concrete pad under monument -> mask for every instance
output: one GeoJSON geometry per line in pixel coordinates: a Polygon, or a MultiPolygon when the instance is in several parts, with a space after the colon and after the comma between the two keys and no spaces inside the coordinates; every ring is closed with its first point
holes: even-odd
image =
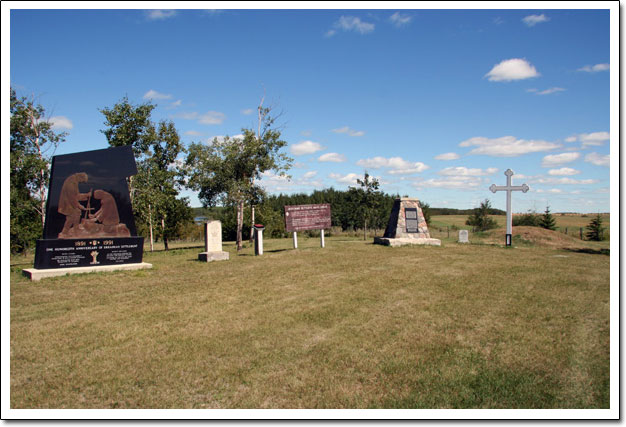
{"type": "Polygon", "coordinates": [[[198,260],[206,262],[225,260],[229,260],[229,252],[222,251],[222,231],[221,222],[218,220],[206,222],[204,226],[205,247],[205,251],[198,255],[198,260]]]}
{"type": "Polygon", "coordinates": [[[420,206],[419,205],[419,200],[415,198],[398,198],[394,202],[387,227],[383,237],[374,237],[374,243],[394,247],[408,245],[429,245],[440,246],[442,241],[430,237],[427,224],[420,206]]]}
{"type": "Polygon", "coordinates": [[[95,271],[106,271],[150,268],[151,264],[143,263],[143,237],[137,236],[127,182],[127,178],[137,173],[132,147],[125,146],[56,156],[53,157],[46,210],[43,239],[37,239],[36,246],[34,268],[22,270],[32,281],[46,277],[95,271]]]}

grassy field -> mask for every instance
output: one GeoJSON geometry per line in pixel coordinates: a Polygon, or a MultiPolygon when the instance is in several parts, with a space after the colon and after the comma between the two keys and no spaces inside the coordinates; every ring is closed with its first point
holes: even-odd
{"type": "MultiPolygon", "coordinates": [[[[595,214],[572,214],[562,215],[557,213],[552,215],[556,222],[557,231],[563,233],[567,232],[567,235],[580,238],[580,228],[583,228],[583,237],[587,231],[586,228],[595,216],[595,214]]],[[[447,228],[455,227],[459,229],[466,229],[471,230],[471,226],[464,225],[468,217],[467,215],[439,215],[437,216],[432,216],[430,228],[432,233],[437,238],[441,238],[443,231],[447,235],[447,228]]],[[[606,228],[604,235],[608,240],[610,237],[610,214],[601,214],[603,223],[602,226],[606,228]]],[[[492,218],[497,222],[500,227],[505,227],[506,223],[506,215],[493,215],[492,218]]],[[[454,232],[450,229],[450,236],[454,232]]]]}
{"type": "Polygon", "coordinates": [[[196,261],[201,248],[180,247],[169,252],[145,253],[144,260],[155,265],[151,270],[58,277],[31,283],[21,276],[21,269],[32,266],[32,259],[11,258],[11,408],[609,408],[609,257],[597,250],[559,249],[516,237],[513,249],[488,243],[497,233],[465,246],[444,239],[442,247],[385,247],[357,239],[330,237],[322,250],[317,239],[299,238],[299,250],[291,249],[291,239],[265,240],[265,255],[256,258],[250,245],[237,255],[231,242],[224,245],[231,254],[231,260],[206,264],[196,261]]]}

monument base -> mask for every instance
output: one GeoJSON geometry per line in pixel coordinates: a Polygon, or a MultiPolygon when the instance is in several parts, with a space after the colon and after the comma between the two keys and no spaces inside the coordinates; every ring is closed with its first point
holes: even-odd
{"type": "Polygon", "coordinates": [[[124,270],[130,270],[147,269],[152,268],[152,264],[143,262],[141,263],[110,265],[104,265],[84,267],[59,268],[47,269],[24,269],[23,274],[31,280],[34,281],[38,281],[43,278],[68,275],[73,274],[79,274],[99,272],[106,272],[124,270]]]}
{"type": "Polygon", "coordinates": [[[396,238],[374,237],[374,244],[378,244],[387,246],[396,247],[408,245],[424,245],[441,246],[441,240],[432,238],[396,238]]]}
{"type": "Polygon", "coordinates": [[[218,251],[214,252],[203,252],[198,255],[198,259],[201,261],[208,262],[214,261],[229,260],[229,252],[223,251],[218,251]]]}

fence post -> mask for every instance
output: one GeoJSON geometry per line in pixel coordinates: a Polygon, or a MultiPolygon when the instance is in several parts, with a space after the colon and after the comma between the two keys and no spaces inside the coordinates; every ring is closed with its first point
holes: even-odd
{"type": "Polygon", "coordinates": [[[565,232],[566,236],[568,233],[568,229],[569,228],[565,227],[565,232]]]}
{"type": "Polygon", "coordinates": [[[580,239],[583,240],[583,229],[581,226],[580,231],[580,239]]]}
{"type": "Polygon", "coordinates": [[[447,236],[449,239],[450,235],[449,226],[447,226],[447,236]]]}

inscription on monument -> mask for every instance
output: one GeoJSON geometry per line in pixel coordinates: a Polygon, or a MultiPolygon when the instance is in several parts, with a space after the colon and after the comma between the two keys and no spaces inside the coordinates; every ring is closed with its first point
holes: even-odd
{"type": "Polygon", "coordinates": [[[416,208],[405,208],[405,213],[406,233],[419,233],[418,224],[418,217],[416,208]]]}

